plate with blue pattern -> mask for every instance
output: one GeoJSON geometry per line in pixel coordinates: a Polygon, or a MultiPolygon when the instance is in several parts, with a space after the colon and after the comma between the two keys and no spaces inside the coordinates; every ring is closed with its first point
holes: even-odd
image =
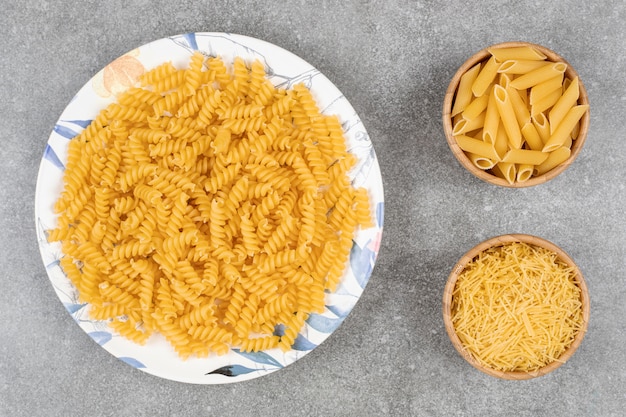
{"type": "Polygon", "coordinates": [[[203,32],[183,34],[157,40],[130,51],[107,65],[82,87],[61,114],[50,135],[41,160],[37,182],[35,209],[36,232],[42,259],[53,289],[65,308],[78,325],[100,346],[122,361],[149,374],[176,381],[197,384],[222,384],[248,380],[273,373],[297,361],[325,341],[341,324],[357,303],[369,280],[378,254],[383,228],[384,198],[381,174],[373,145],[361,120],[347,99],[328,78],[311,65],[292,53],[268,42],[237,34],[203,32]],[[184,67],[196,50],[208,56],[219,56],[226,62],[232,62],[236,56],[249,60],[261,60],[265,65],[268,77],[274,85],[288,88],[298,83],[304,83],[310,90],[323,114],[337,116],[342,124],[349,151],[357,157],[357,164],[349,174],[354,187],[365,187],[369,193],[374,214],[374,227],[356,230],[347,266],[336,290],[325,294],[325,307],[323,312],[309,316],[290,349],[286,352],[278,348],[252,353],[231,348],[227,354],[181,359],[168,342],[158,334],[152,335],[145,345],[138,345],[115,333],[105,321],[94,320],[89,317],[89,304],[80,302],[78,292],[60,266],[60,259],[64,256],[59,242],[49,242],[46,233],[57,226],[57,215],[53,208],[62,190],[69,141],[86,128],[102,109],[115,100],[116,95],[135,85],[141,74],[167,61],[179,67],[184,67]]]}

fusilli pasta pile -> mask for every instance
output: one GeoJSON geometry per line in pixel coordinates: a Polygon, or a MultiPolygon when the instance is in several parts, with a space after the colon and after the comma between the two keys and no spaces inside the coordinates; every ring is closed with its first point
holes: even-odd
{"type": "Polygon", "coordinates": [[[186,69],[176,69],[169,61],[144,74],[140,85],[119,95],[116,102],[101,111],[86,129],[69,142],[63,191],[54,208],[59,215],[57,228],[49,231],[49,240],[62,242],[61,267],[78,290],[81,302],[90,303],[90,317],[107,321],[116,332],[141,345],[156,331],[162,334],[182,358],[226,353],[232,347],[251,352],[278,347],[289,350],[309,314],[324,311],[325,291],[333,291],[343,275],[356,227],[371,227],[370,203],[366,190],[353,188],[347,175],[356,158],[348,152],[339,119],[321,114],[309,90],[302,83],[289,90],[273,87],[260,61],[248,65],[238,57],[229,69],[221,59],[195,52],[186,69]]]}

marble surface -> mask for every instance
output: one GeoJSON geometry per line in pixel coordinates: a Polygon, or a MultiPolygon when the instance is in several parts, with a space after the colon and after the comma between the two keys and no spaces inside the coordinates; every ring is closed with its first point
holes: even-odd
{"type": "Polygon", "coordinates": [[[497,415],[536,416],[620,416],[626,408],[626,302],[626,222],[625,215],[626,139],[619,123],[626,113],[626,3],[619,1],[467,1],[463,2],[413,1],[272,2],[262,5],[254,1],[84,1],[3,2],[0,18],[0,115],[0,225],[6,233],[0,241],[3,262],[0,306],[0,416],[258,416],[324,415],[471,416],[497,415]],[[79,88],[109,62],[135,47],[166,36],[197,31],[223,31],[261,38],[295,53],[322,71],[350,100],[372,138],[380,163],[385,189],[385,230],[378,262],[363,296],[343,325],[323,344],[301,360],[280,371],[252,381],[226,385],[190,385],[157,378],[128,366],[99,347],[75,324],[54,293],[40,258],[35,234],[34,209],[35,182],[42,153],[55,121],[79,88]],[[458,164],[446,144],[440,120],[442,100],[450,78],[466,58],[489,44],[520,39],[542,44],[558,52],[575,67],[587,89],[591,105],[591,126],[586,146],[571,168],[549,183],[518,190],[494,187],[473,177],[458,164]],[[487,376],[472,368],[454,350],[445,333],[441,315],[441,297],[447,275],[459,257],[478,242],[501,233],[532,233],[557,243],[575,259],[588,281],[592,308],[588,332],[579,350],[565,365],[547,376],[527,381],[506,381],[487,376]]]}

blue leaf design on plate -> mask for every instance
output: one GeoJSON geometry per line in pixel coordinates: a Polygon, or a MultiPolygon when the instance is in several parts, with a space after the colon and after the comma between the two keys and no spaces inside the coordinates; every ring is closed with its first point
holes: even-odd
{"type": "Polygon", "coordinates": [[[346,305],[329,305],[325,307],[338,317],[344,319],[350,312],[353,306],[351,304],[350,306],[346,305]]]}
{"type": "Polygon", "coordinates": [[[119,357],[119,359],[128,364],[136,368],[146,368],[146,366],[135,358],[127,357],[119,357]]]}
{"type": "Polygon", "coordinates": [[[71,314],[73,314],[80,310],[87,305],[85,304],[78,304],[68,303],[64,303],[64,305],[67,311],[71,314]]]}
{"type": "Polygon", "coordinates": [[[105,344],[112,339],[112,334],[108,332],[100,331],[96,331],[88,333],[89,336],[101,346],[105,344]]]}
{"type": "Polygon", "coordinates": [[[261,351],[257,352],[243,352],[238,349],[233,349],[233,351],[255,362],[260,364],[264,364],[274,366],[278,368],[282,368],[284,366],[274,358],[266,353],[261,351]]]}
{"type": "Polygon", "coordinates": [[[233,377],[257,371],[255,369],[251,369],[240,365],[228,365],[223,367],[222,367],[210,372],[209,372],[204,375],[217,374],[223,375],[229,377],[233,377]]]}
{"type": "Polygon", "coordinates": [[[279,336],[280,336],[284,335],[285,331],[285,327],[283,324],[279,324],[275,326],[273,334],[279,336]]]}
{"type": "Polygon", "coordinates": [[[48,269],[53,268],[54,268],[60,265],[60,260],[58,259],[56,259],[44,266],[48,269]]]}
{"type": "MultiPolygon", "coordinates": [[[[344,296],[358,297],[359,296],[355,294],[342,282],[341,281],[332,294],[344,296]]],[[[329,293],[328,289],[324,292],[329,293]]]]}
{"type": "Polygon", "coordinates": [[[312,328],[318,331],[325,333],[331,333],[341,324],[343,320],[338,318],[334,318],[323,316],[316,314],[311,314],[306,321],[312,328]]]}
{"type": "Polygon", "coordinates": [[[189,44],[190,47],[195,50],[198,50],[198,46],[197,44],[196,37],[195,33],[186,33],[188,34],[183,35],[185,39],[189,44]]]}
{"type": "Polygon", "coordinates": [[[61,169],[65,169],[63,164],[50,145],[47,145],[44,152],[44,159],[48,160],[49,161],[55,166],[61,169]]]}
{"type": "Polygon", "coordinates": [[[92,120],[68,120],[64,122],[75,124],[82,127],[83,129],[88,127],[92,122],[92,120]]]}
{"type": "Polygon", "coordinates": [[[58,134],[68,139],[72,139],[79,133],[67,127],[57,124],[56,123],[53,130],[58,134]]]}
{"type": "Polygon", "coordinates": [[[379,202],[376,207],[376,217],[377,223],[379,227],[382,227],[384,220],[384,202],[379,202]]]}
{"type": "Polygon", "coordinates": [[[375,253],[366,247],[362,248],[355,242],[353,242],[353,246],[350,255],[350,262],[351,268],[356,279],[361,288],[365,288],[373,267],[373,261],[375,257],[375,253]]]}
{"type": "Polygon", "coordinates": [[[309,351],[313,349],[317,346],[300,334],[299,333],[291,347],[295,350],[302,351],[309,351]]]}

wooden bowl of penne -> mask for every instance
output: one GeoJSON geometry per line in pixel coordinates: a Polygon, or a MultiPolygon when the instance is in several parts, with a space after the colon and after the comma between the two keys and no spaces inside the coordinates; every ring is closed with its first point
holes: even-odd
{"type": "Polygon", "coordinates": [[[563,365],[574,353],[581,344],[587,329],[590,308],[587,286],[580,270],[569,256],[555,244],[536,236],[520,234],[509,234],[495,237],[480,243],[465,254],[453,268],[444,290],[443,301],[443,317],[446,330],[454,347],[472,366],[489,375],[503,379],[514,380],[530,379],[544,375],[563,365]]]}
{"type": "Polygon", "coordinates": [[[587,92],[573,67],[559,55],[543,46],[526,42],[506,42],[490,46],[476,53],[461,66],[451,80],[444,99],[442,116],[445,135],[452,152],[460,163],[473,174],[486,182],[506,187],[527,187],[543,183],[559,175],[576,159],[584,144],[589,129],[589,106],[587,92]]]}

